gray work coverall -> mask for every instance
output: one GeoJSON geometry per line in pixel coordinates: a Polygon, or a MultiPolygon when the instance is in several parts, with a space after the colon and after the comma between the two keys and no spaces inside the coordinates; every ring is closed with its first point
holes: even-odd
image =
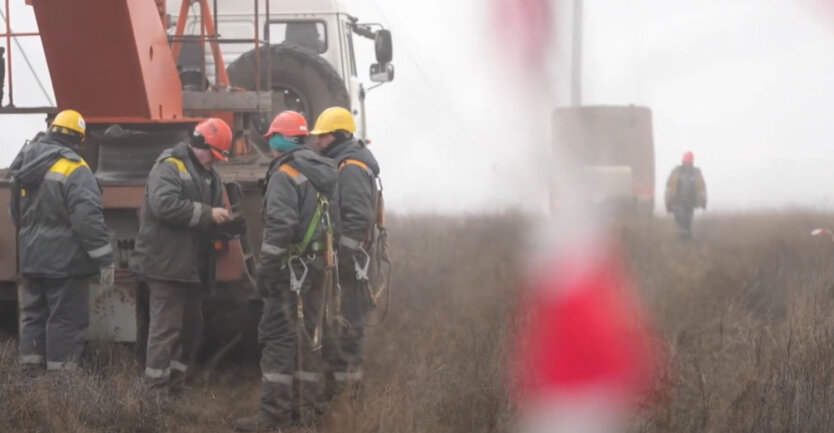
{"type": "Polygon", "coordinates": [[[12,164],[13,190],[10,211],[19,231],[18,244],[20,272],[25,278],[21,302],[21,326],[19,347],[20,363],[26,365],[45,365],[49,370],[77,368],[85,344],[89,319],[89,277],[99,274],[99,269],[113,264],[113,252],[103,216],[101,190],[92,172],[82,158],[70,148],[70,142],[57,133],[49,133],[25,147],[12,164]]]}
{"type": "Polygon", "coordinates": [[[376,179],[380,172],[379,165],[371,152],[361,141],[351,139],[330,145],[322,154],[334,160],[339,169],[338,201],[336,205],[339,212],[340,229],[339,234],[339,277],[342,297],[341,302],[342,314],[349,324],[337,337],[328,343],[327,355],[336,385],[335,392],[339,393],[345,390],[357,390],[363,376],[363,352],[362,345],[364,334],[363,320],[369,308],[368,281],[358,281],[355,269],[357,262],[361,268],[367,265],[368,255],[372,254],[370,240],[377,216],[377,197],[378,193],[376,179]]]}
{"type": "Polygon", "coordinates": [[[153,385],[179,387],[184,379],[189,362],[196,351],[203,324],[202,303],[207,291],[205,285],[210,266],[216,266],[210,261],[213,236],[212,207],[222,207],[222,186],[220,177],[214,170],[205,170],[185,142],[163,152],[148,177],[141,224],[134,251],[131,255],[131,271],[145,281],[149,289],[150,319],[145,368],[145,379],[153,385]]]}
{"type": "Polygon", "coordinates": [[[299,322],[298,307],[298,294],[292,291],[290,270],[287,261],[293,250],[299,248],[314,220],[319,194],[330,198],[334,192],[337,179],[336,167],[331,161],[302,146],[274,160],[270,167],[263,205],[264,228],[258,269],[259,289],[264,299],[264,308],[259,327],[259,338],[262,348],[261,366],[262,374],[261,413],[271,419],[282,422],[289,421],[296,415],[309,415],[321,412],[324,395],[323,363],[319,348],[313,347],[313,339],[324,332],[321,320],[324,265],[323,253],[325,232],[324,213],[317,224],[310,246],[304,252],[294,251],[298,258],[292,260],[292,266],[298,279],[304,271],[298,260],[302,260],[309,270],[300,290],[304,321],[303,327],[299,322]],[[297,381],[298,396],[293,395],[293,382],[297,381]]]}
{"type": "Polygon", "coordinates": [[[692,235],[692,224],[695,208],[705,209],[707,198],[706,186],[700,169],[691,165],[684,164],[674,168],[667,181],[666,195],[665,195],[667,211],[673,213],[675,220],[681,231],[682,237],[689,239],[692,235]]]}

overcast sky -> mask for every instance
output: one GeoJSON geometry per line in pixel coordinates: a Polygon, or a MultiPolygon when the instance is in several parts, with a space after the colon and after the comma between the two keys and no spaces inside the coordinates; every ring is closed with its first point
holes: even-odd
{"type": "MultiPolygon", "coordinates": [[[[640,104],[653,108],[660,199],[663,181],[685,150],[693,150],[707,180],[712,210],[791,206],[834,207],[834,131],[829,120],[834,93],[834,15],[797,2],[780,0],[585,0],[584,91],[585,104],[640,104]]],[[[529,203],[543,180],[536,164],[547,142],[531,142],[523,130],[550,127],[544,122],[531,122],[525,111],[530,105],[516,95],[495,42],[508,30],[492,21],[485,0],[389,2],[366,0],[347,0],[344,4],[363,21],[382,22],[394,32],[396,81],[370,92],[367,103],[373,148],[381,162],[389,207],[400,211],[479,212],[529,203]]],[[[0,166],[10,162],[23,140],[44,126],[38,116],[0,116],[0,166]]],[[[44,105],[48,104],[18,54],[15,58],[16,105],[44,105]]],[[[37,40],[21,40],[41,78],[50,84],[43,56],[37,40]]],[[[15,31],[35,28],[29,9],[19,4],[13,10],[15,31]]],[[[372,59],[369,41],[359,39],[363,75],[372,59]]],[[[552,70],[554,83],[565,84],[564,70],[552,70]]],[[[553,105],[566,102],[557,85],[553,105]]],[[[563,16],[557,21],[563,30],[569,24],[563,16]]]]}

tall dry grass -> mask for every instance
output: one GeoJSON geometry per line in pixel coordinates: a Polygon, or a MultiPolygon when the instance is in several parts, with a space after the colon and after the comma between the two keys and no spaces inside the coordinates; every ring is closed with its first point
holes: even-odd
{"type": "MultiPolygon", "coordinates": [[[[735,215],[698,219],[693,242],[680,242],[668,218],[623,229],[623,244],[635,279],[664,344],[670,366],[662,371],[657,394],[642,412],[644,418],[633,430],[643,432],[831,432],[834,394],[834,242],[810,238],[810,230],[834,220],[826,215],[793,213],[759,215],[735,215]]],[[[512,408],[505,393],[505,346],[524,243],[522,217],[398,217],[391,222],[393,254],[396,264],[391,314],[382,326],[369,330],[367,342],[367,384],[359,402],[340,401],[324,424],[316,432],[512,432],[512,408]]],[[[143,389],[128,347],[102,346],[91,348],[92,371],[79,375],[51,375],[35,381],[24,379],[14,362],[15,346],[10,342],[0,345],[0,432],[188,432],[227,431],[233,418],[251,413],[257,406],[259,375],[255,364],[228,366],[216,371],[205,382],[199,381],[177,401],[143,389]]]]}
{"type": "MultiPolygon", "coordinates": [[[[367,331],[366,382],[361,401],[338,401],[327,421],[313,430],[324,432],[413,432],[508,431],[511,412],[504,390],[503,345],[508,317],[513,307],[518,253],[523,241],[518,217],[399,217],[391,220],[392,255],[395,261],[392,306],[385,323],[367,331]]],[[[16,355],[13,343],[7,342],[0,350],[0,432],[187,432],[228,431],[234,417],[249,415],[257,408],[260,379],[256,363],[227,367],[213,373],[206,382],[199,381],[177,401],[144,389],[128,347],[103,346],[93,349],[94,373],[72,376],[52,375],[36,381],[26,380],[13,361],[16,355]]]]}
{"type": "Polygon", "coordinates": [[[758,215],[741,215],[707,218],[698,222],[696,239],[690,243],[678,242],[670,226],[665,225],[647,233],[629,233],[627,237],[629,256],[652,315],[666,343],[671,366],[664,379],[669,394],[649,414],[639,431],[648,432],[834,432],[834,379],[834,243],[829,239],[811,239],[811,228],[828,226],[832,221],[831,216],[802,213],[772,213],[758,215]]]}

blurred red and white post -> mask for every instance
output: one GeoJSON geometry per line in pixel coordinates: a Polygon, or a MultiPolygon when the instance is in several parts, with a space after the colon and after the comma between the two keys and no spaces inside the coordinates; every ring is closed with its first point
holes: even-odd
{"type": "MultiPolygon", "coordinates": [[[[657,348],[623,266],[621,252],[609,232],[606,222],[586,198],[587,173],[572,155],[560,154],[558,159],[552,158],[542,170],[540,182],[550,184],[551,196],[560,199],[550,218],[530,234],[540,248],[528,270],[514,340],[512,379],[515,399],[520,411],[521,431],[525,433],[612,433],[625,431],[634,403],[651,384],[657,348]]],[[[551,125],[546,123],[558,100],[569,100],[556,94],[571,87],[562,85],[570,76],[569,67],[553,59],[579,56],[560,56],[557,35],[570,34],[556,28],[566,15],[554,0],[494,0],[495,10],[493,28],[500,28],[500,42],[512,79],[528,96],[528,135],[523,138],[546,146],[551,125]]],[[[560,7],[568,2],[557,2],[560,7]]]]}
{"type": "Polygon", "coordinates": [[[516,399],[521,411],[522,431],[528,433],[607,433],[622,432],[635,403],[650,386],[656,361],[652,338],[617,256],[609,245],[589,239],[587,244],[567,244],[554,250],[552,255],[543,257],[529,279],[519,313],[519,327],[516,338],[513,378],[516,399]]]}

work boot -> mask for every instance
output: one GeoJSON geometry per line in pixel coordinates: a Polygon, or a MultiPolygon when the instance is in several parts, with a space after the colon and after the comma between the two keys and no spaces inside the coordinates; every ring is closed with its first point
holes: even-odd
{"type": "Polygon", "coordinates": [[[317,422],[326,411],[326,400],[324,383],[320,374],[307,372],[297,372],[298,389],[299,393],[298,398],[298,413],[300,422],[306,426],[312,426],[317,422]]]}
{"type": "Polygon", "coordinates": [[[330,402],[320,401],[312,402],[311,401],[305,402],[300,402],[297,414],[296,415],[296,419],[298,423],[306,427],[313,427],[320,424],[324,421],[324,415],[327,411],[330,402]]]}
{"type": "Polygon", "coordinates": [[[25,378],[32,379],[36,379],[43,376],[46,372],[45,366],[41,364],[22,364],[22,371],[25,378]]]}
{"type": "Polygon", "coordinates": [[[293,394],[292,385],[265,381],[261,387],[261,396],[260,409],[255,416],[248,417],[239,419],[234,422],[234,430],[239,431],[247,432],[274,431],[292,424],[292,400],[293,394]]]}
{"type": "Polygon", "coordinates": [[[169,380],[168,386],[168,390],[169,394],[173,397],[180,397],[191,388],[186,384],[187,377],[185,373],[177,370],[172,370],[169,380]]]}
{"type": "Polygon", "coordinates": [[[259,411],[256,415],[250,417],[240,418],[234,421],[234,430],[242,432],[254,432],[279,431],[281,427],[284,427],[290,424],[290,422],[276,418],[269,414],[263,411],[259,411]]]}
{"type": "Polygon", "coordinates": [[[331,400],[345,395],[348,399],[356,400],[360,398],[362,389],[362,373],[360,369],[358,369],[352,372],[333,372],[334,379],[332,387],[331,400]]]}
{"type": "Polygon", "coordinates": [[[169,384],[169,378],[168,376],[160,378],[151,378],[147,376],[144,376],[142,381],[145,388],[157,392],[167,392],[169,384]]]}

